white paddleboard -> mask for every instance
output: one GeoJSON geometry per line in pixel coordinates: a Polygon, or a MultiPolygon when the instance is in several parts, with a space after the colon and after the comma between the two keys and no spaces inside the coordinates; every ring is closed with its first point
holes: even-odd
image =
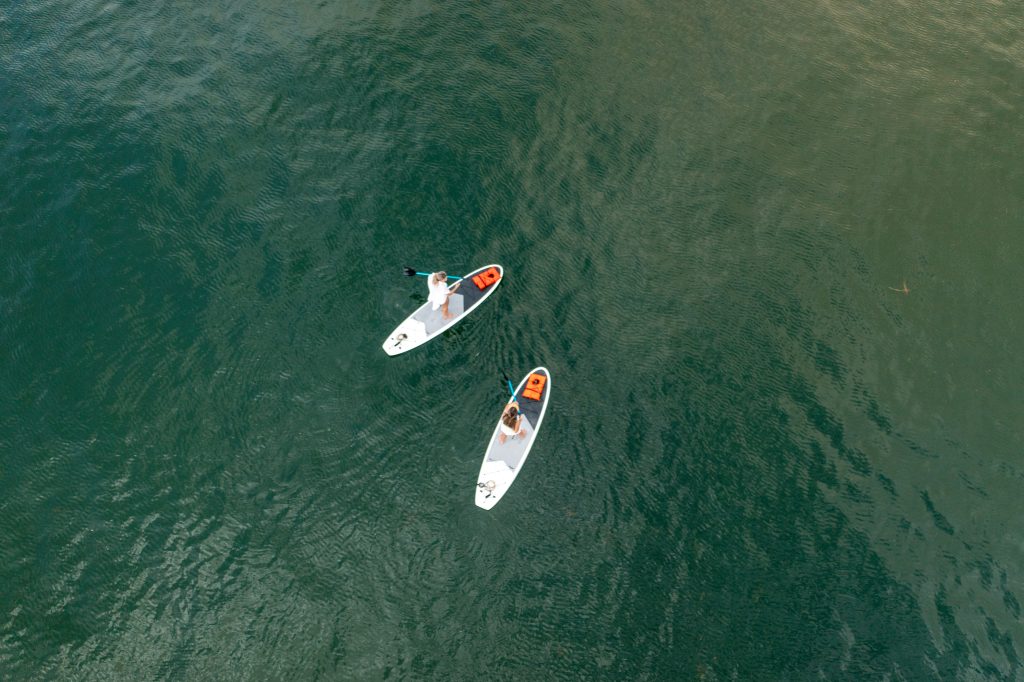
{"type": "MultiPolygon", "coordinates": [[[[390,356],[398,355],[417,347],[438,336],[467,316],[487,298],[491,295],[500,284],[503,278],[503,268],[496,264],[484,266],[465,275],[457,292],[449,297],[449,313],[453,315],[450,319],[443,319],[441,309],[433,310],[429,301],[419,308],[396,328],[382,345],[384,351],[390,356]],[[473,280],[474,276],[485,272],[491,268],[495,268],[499,274],[498,280],[481,290],[473,280]]],[[[449,285],[450,291],[458,282],[449,285]]]]}
{"type": "Polygon", "coordinates": [[[550,397],[552,384],[550,372],[545,367],[538,367],[525,376],[515,391],[516,399],[524,419],[525,432],[513,437],[506,437],[504,443],[500,442],[500,415],[483,460],[477,482],[475,504],[488,511],[501,499],[511,486],[524,465],[542,422],[550,397]],[[531,398],[528,383],[534,384],[534,374],[543,377],[543,389],[538,400],[531,398]]]}

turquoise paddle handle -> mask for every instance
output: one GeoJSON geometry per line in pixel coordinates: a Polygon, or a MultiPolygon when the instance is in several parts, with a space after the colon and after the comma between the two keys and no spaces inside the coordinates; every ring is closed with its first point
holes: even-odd
{"type": "MultiPolygon", "coordinates": [[[[463,280],[463,277],[454,276],[452,275],[448,275],[447,279],[463,280]]],[[[428,277],[434,273],[418,272],[417,270],[416,274],[422,276],[426,276],[428,277]]]]}

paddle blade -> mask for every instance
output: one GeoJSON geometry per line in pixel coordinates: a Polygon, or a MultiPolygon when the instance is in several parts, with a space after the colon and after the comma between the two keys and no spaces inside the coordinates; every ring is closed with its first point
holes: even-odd
{"type": "Polygon", "coordinates": [[[412,268],[406,266],[406,267],[403,268],[403,272],[405,276],[409,276],[411,277],[417,275],[416,271],[412,268]]]}

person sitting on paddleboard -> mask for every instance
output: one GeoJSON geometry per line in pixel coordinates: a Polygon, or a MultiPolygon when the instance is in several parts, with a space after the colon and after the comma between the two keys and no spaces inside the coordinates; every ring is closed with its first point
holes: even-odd
{"type": "Polygon", "coordinates": [[[519,412],[518,402],[513,401],[507,405],[501,417],[499,424],[498,444],[504,444],[507,437],[513,437],[525,435],[524,417],[519,412]]]}
{"type": "Polygon", "coordinates": [[[432,311],[441,308],[443,319],[449,319],[453,317],[448,311],[449,298],[458,288],[461,284],[461,280],[453,289],[449,290],[447,284],[447,277],[446,272],[442,271],[431,274],[428,278],[429,295],[428,300],[432,305],[432,311]]]}

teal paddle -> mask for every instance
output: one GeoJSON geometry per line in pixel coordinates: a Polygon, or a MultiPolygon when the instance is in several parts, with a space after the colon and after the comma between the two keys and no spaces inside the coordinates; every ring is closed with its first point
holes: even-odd
{"type": "Polygon", "coordinates": [[[512,400],[515,401],[516,397],[515,390],[511,381],[503,371],[502,374],[503,378],[507,385],[512,397],[512,400]]]}
{"type": "MultiPolygon", "coordinates": [[[[425,276],[429,277],[433,273],[423,272],[417,271],[407,266],[403,268],[403,273],[407,276],[425,276]]],[[[462,277],[452,275],[448,275],[447,279],[461,280],[464,278],[462,277]]]]}

